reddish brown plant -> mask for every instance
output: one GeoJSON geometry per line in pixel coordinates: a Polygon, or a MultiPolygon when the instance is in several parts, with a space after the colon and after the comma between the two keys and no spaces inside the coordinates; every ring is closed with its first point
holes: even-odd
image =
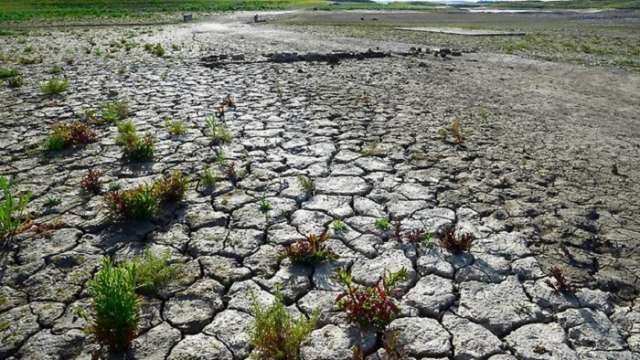
{"type": "Polygon", "coordinates": [[[406,269],[403,268],[398,272],[387,274],[374,286],[370,286],[365,288],[354,285],[351,274],[343,270],[337,272],[335,279],[345,287],[345,291],[340,294],[336,299],[337,306],[346,313],[348,317],[351,321],[359,324],[364,327],[371,328],[381,331],[394,319],[399,311],[393,300],[396,285],[401,281],[407,279],[408,275],[406,269]]]}
{"type": "Polygon", "coordinates": [[[329,249],[326,248],[325,243],[329,238],[327,231],[325,230],[322,234],[318,235],[313,234],[308,236],[304,239],[295,242],[286,248],[284,255],[296,263],[305,263],[312,264],[321,262],[330,259],[335,258],[336,254],[329,249]]]}
{"type": "Polygon", "coordinates": [[[470,250],[470,249],[474,240],[472,233],[456,234],[455,227],[450,227],[444,231],[441,235],[440,240],[440,245],[449,251],[454,254],[459,254],[470,250]]]}
{"type": "Polygon", "coordinates": [[[81,181],[81,188],[85,191],[89,193],[98,194],[101,192],[101,184],[100,179],[103,174],[100,170],[90,169],[85,176],[81,181]]]}
{"type": "Polygon", "coordinates": [[[575,288],[571,282],[564,274],[563,270],[557,266],[553,266],[550,270],[549,274],[555,281],[555,283],[548,279],[546,281],[547,285],[548,285],[553,289],[555,294],[566,293],[575,293],[575,288]]]}

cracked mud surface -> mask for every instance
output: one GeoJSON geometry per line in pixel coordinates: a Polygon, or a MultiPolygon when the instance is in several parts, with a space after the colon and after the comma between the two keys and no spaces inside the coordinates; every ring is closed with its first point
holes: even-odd
{"type": "MultiPolygon", "coordinates": [[[[639,186],[640,128],[638,121],[640,77],[627,73],[481,53],[444,60],[433,56],[345,61],[336,66],[314,63],[232,65],[211,69],[199,65],[200,57],[216,54],[241,54],[258,59],[262,53],[381,49],[385,51],[407,51],[412,44],[381,42],[249,26],[228,18],[216,22],[137,30],[136,41],[164,43],[170,57],[157,59],[140,48],[99,57],[83,51],[92,37],[103,49],[132,30],[123,28],[41,32],[28,38],[35,50],[47,55],[42,64],[16,67],[25,75],[26,85],[18,90],[1,88],[0,174],[17,177],[20,189],[34,193],[29,209],[37,223],[64,224],[47,234],[21,233],[2,263],[0,295],[0,358],[23,359],[89,358],[97,346],[82,330],[87,323],[75,316],[76,307],[89,307],[86,285],[105,255],[121,261],[140,254],[147,245],[154,251],[171,251],[173,261],[184,264],[182,274],[153,297],[143,297],[141,325],[129,357],[144,359],[245,359],[250,353],[246,328],[251,321],[251,294],[267,304],[279,285],[292,312],[310,314],[316,307],[322,311],[319,324],[301,350],[302,359],[351,359],[353,346],[361,346],[371,359],[385,359],[380,338],[351,324],[333,306],[340,287],[329,277],[337,267],[349,267],[357,284],[373,285],[384,272],[407,268],[410,278],[402,284],[401,316],[388,326],[398,333],[398,343],[409,359],[640,359],[640,305],[638,301],[640,252],[639,186]],[[239,182],[219,181],[211,193],[192,187],[182,203],[164,210],[153,222],[113,222],[101,196],[83,196],[78,185],[88,168],[104,170],[106,183],[116,182],[126,189],[178,168],[196,177],[206,164],[217,170],[216,157],[220,151],[241,170],[239,182]],[[45,158],[32,150],[42,142],[51,124],[78,119],[86,108],[97,108],[106,101],[127,98],[138,130],[155,134],[158,150],[152,162],[133,164],[122,161],[114,126],[97,126],[98,143],[45,158]],[[469,255],[453,255],[438,247],[426,248],[399,242],[373,225],[382,216],[401,221],[404,230],[424,229],[432,233],[450,225],[477,237],[469,255]],[[315,267],[295,265],[278,257],[284,245],[330,228],[330,247],[340,258],[315,267]],[[204,120],[228,94],[236,99],[237,108],[224,116],[234,140],[223,147],[210,145],[204,120]],[[45,97],[38,92],[37,83],[50,77],[46,69],[72,53],[77,63],[63,66],[72,86],[63,96],[45,97]],[[574,295],[555,294],[547,283],[550,266],[560,265],[578,288],[574,295]],[[462,147],[443,142],[437,132],[457,115],[470,133],[462,147]],[[185,121],[189,127],[187,134],[172,138],[163,126],[165,116],[185,121]],[[296,178],[303,174],[316,180],[316,194],[307,197],[296,178]],[[349,231],[336,234],[329,226],[334,219],[343,219],[349,231]],[[264,194],[273,207],[267,216],[260,212],[259,202],[264,194]],[[43,206],[49,196],[59,196],[61,204],[48,210],[43,206]]],[[[2,49],[21,49],[16,39],[1,37],[2,49]]]]}

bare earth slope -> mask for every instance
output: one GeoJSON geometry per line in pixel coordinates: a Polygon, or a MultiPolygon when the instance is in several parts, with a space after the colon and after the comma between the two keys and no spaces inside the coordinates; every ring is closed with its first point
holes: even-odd
{"type": "MultiPolygon", "coordinates": [[[[380,336],[351,324],[333,306],[340,287],[329,277],[337,267],[349,267],[357,284],[373,285],[384,272],[408,268],[409,279],[402,284],[401,316],[388,326],[398,334],[398,346],[409,359],[449,358],[532,359],[639,359],[640,344],[639,266],[640,262],[640,118],[640,76],[623,71],[529,60],[514,56],[478,53],[443,59],[427,55],[343,61],[333,67],[324,63],[249,63],[213,68],[202,67],[200,57],[217,54],[244,55],[244,60],[263,60],[262,53],[382,49],[405,52],[414,45],[282,30],[266,25],[245,25],[246,13],[194,24],[153,28],[151,34],[125,28],[41,32],[28,38],[36,53],[47,54],[42,64],[15,66],[25,75],[26,85],[18,90],[0,88],[0,174],[18,177],[19,189],[33,191],[34,199],[29,208],[37,222],[58,223],[60,228],[41,234],[26,232],[16,238],[1,267],[0,358],[88,358],[98,347],[82,330],[87,324],[75,315],[76,307],[89,307],[85,282],[94,275],[103,256],[111,255],[120,261],[141,253],[146,245],[155,251],[169,250],[174,260],[185,264],[182,274],[155,297],[145,297],[140,332],[129,355],[141,359],[243,359],[250,354],[246,330],[251,321],[251,298],[269,303],[280,283],[291,311],[307,314],[320,307],[320,323],[300,352],[303,359],[352,359],[352,347],[359,346],[374,359],[385,359],[380,336]],[[168,208],[153,222],[118,222],[110,217],[102,196],[82,195],[78,185],[90,167],[105,171],[105,183],[118,182],[124,190],[177,168],[196,176],[208,164],[222,177],[212,192],[193,187],[182,204],[168,208]],[[157,137],[155,161],[134,165],[122,160],[114,125],[97,126],[98,142],[85,148],[45,157],[34,151],[54,123],[78,119],[85,110],[118,98],[128,99],[137,129],[157,137]],[[454,255],[440,248],[395,241],[393,234],[374,227],[376,218],[399,220],[403,231],[422,229],[436,233],[449,226],[476,237],[470,254],[454,255]],[[331,247],[340,258],[315,267],[292,264],[278,255],[285,244],[329,228],[331,247]],[[234,139],[228,145],[211,146],[204,120],[228,94],[236,99],[237,107],[224,117],[234,139]],[[46,69],[71,55],[76,61],[63,67],[72,87],[62,96],[46,97],[38,92],[37,83],[51,77],[46,69]],[[133,30],[135,42],[163,43],[169,57],[156,58],[137,46],[128,53],[112,47],[111,56],[95,55],[97,47],[106,52],[111,41],[127,37],[133,30]],[[560,266],[577,287],[576,294],[554,293],[548,275],[551,266],[560,266]],[[460,119],[467,138],[461,146],[442,140],[439,129],[449,126],[454,116],[460,119]],[[165,117],[184,120],[190,128],[184,136],[171,137],[164,126],[165,117]],[[235,183],[217,167],[221,154],[238,169],[239,180],[235,183]],[[316,194],[306,195],[296,177],[303,174],[315,180],[316,194]],[[347,232],[337,233],[330,226],[338,218],[348,225],[347,232]],[[48,197],[59,196],[62,204],[47,210],[43,205],[48,197]],[[264,195],[273,207],[266,216],[260,212],[259,203],[264,195]]],[[[1,37],[0,44],[7,51],[24,48],[15,38],[1,37]]]]}

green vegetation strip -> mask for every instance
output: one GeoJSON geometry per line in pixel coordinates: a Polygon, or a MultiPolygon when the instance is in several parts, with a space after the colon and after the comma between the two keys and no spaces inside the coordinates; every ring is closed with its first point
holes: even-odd
{"type": "Polygon", "coordinates": [[[13,21],[22,21],[34,19],[58,19],[65,18],[102,17],[120,18],[142,16],[155,13],[214,11],[261,10],[275,10],[279,9],[312,7],[327,4],[326,0],[23,0],[19,1],[11,0],[0,0],[0,22],[13,21]]]}

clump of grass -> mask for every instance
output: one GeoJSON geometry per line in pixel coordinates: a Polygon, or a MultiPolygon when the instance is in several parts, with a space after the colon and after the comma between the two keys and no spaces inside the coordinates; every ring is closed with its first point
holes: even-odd
{"type": "Polygon", "coordinates": [[[124,218],[129,218],[137,220],[148,220],[154,218],[159,209],[160,201],[152,185],[141,185],[131,190],[119,191],[114,191],[110,192],[105,195],[105,200],[113,214],[120,216],[124,218]]]}
{"type": "Polygon", "coordinates": [[[157,290],[167,284],[177,274],[177,267],[170,264],[170,254],[168,250],[161,255],[157,255],[147,247],[141,257],[136,257],[125,265],[133,275],[136,286],[136,290],[144,294],[152,294],[157,292],[157,290]]]}
{"type": "Polygon", "coordinates": [[[69,81],[65,79],[59,79],[53,78],[40,84],[40,90],[43,94],[52,95],[56,94],[60,94],[64,92],[68,89],[69,85],[69,81]]]}
{"type": "Polygon", "coordinates": [[[300,185],[307,196],[313,196],[315,192],[315,184],[314,180],[309,177],[302,175],[301,175],[297,178],[300,185]]]}
{"type": "Polygon", "coordinates": [[[56,124],[52,126],[51,131],[47,138],[46,138],[44,146],[45,150],[49,152],[62,150],[70,147],[86,145],[95,141],[96,135],[94,131],[85,123],[79,121],[75,121],[69,124],[63,123],[56,124]]]}
{"type": "Polygon", "coordinates": [[[104,174],[99,170],[90,169],[82,180],[80,184],[82,189],[83,190],[88,193],[97,194],[101,193],[101,184],[100,177],[104,174]]]}
{"type": "Polygon", "coordinates": [[[61,74],[64,70],[62,66],[58,65],[54,65],[47,71],[51,74],[58,75],[56,74],[61,74]]]}
{"type": "Polygon", "coordinates": [[[144,49],[149,53],[158,57],[163,57],[165,54],[165,50],[161,44],[160,43],[152,44],[148,43],[144,45],[144,49]]]}
{"type": "Polygon", "coordinates": [[[231,134],[222,123],[218,122],[216,116],[211,116],[206,119],[207,126],[209,130],[210,137],[212,144],[216,145],[230,143],[232,139],[232,135],[231,134]]]}
{"type": "Polygon", "coordinates": [[[263,194],[259,201],[259,208],[262,213],[266,213],[272,209],[272,205],[271,204],[266,197],[266,196],[267,195],[263,194]]]}
{"type": "Polygon", "coordinates": [[[354,322],[365,328],[372,328],[378,331],[383,330],[389,323],[395,319],[399,310],[393,300],[395,288],[399,282],[408,279],[407,270],[403,268],[399,271],[394,273],[384,274],[383,278],[374,286],[370,286],[365,288],[354,286],[352,276],[349,272],[340,269],[333,277],[346,288],[337,298],[336,301],[338,308],[346,313],[350,321],[354,322]]]}
{"type": "Polygon", "coordinates": [[[450,227],[443,231],[440,237],[440,246],[454,254],[460,254],[466,251],[469,251],[472,245],[474,238],[471,233],[457,234],[454,227],[450,227]]]}
{"type": "Polygon", "coordinates": [[[2,198],[0,201],[0,241],[2,241],[2,247],[4,248],[15,234],[18,228],[20,228],[25,221],[24,215],[24,211],[32,196],[28,193],[16,194],[13,190],[13,184],[5,176],[0,176],[0,190],[2,194],[2,198]]]}
{"type": "Polygon", "coordinates": [[[47,208],[53,208],[61,204],[62,202],[61,198],[53,196],[50,196],[46,198],[44,203],[43,204],[44,207],[47,208]]]}
{"type": "Polygon", "coordinates": [[[433,242],[433,238],[431,234],[426,232],[422,229],[415,229],[405,233],[404,238],[408,241],[412,243],[422,245],[427,248],[431,248],[434,244],[433,242]]]}
{"type": "Polygon", "coordinates": [[[295,242],[287,247],[283,255],[289,258],[294,263],[316,264],[324,261],[337,258],[337,256],[334,252],[327,248],[325,243],[330,239],[326,230],[322,234],[318,235],[313,234],[309,235],[304,239],[295,242]]]}
{"type": "Polygon", "coordinates": [[[182,200],[190,184],[190,179],[180,171],[177,170],[172,172],[169,176],[164,177],[154,183],[154,190],[160,198],[161,200],[173,202],[182,200]]]}
{"type": "Polygon", "coordinates": [[[14,77],[19,76],[19,72],[17,70],[8,68],[0,68],[0,79],[6,79],[14,77]]]}
{"type": "Polygon", "coordinates": [[[23,86],[24,85],[24,81],[23,77],[19,75],[8,79],[6,81],[8,87],[13,88],[18,88],[23,86]]]}
{"type": "Polygon", "coordinates": [[[154,218],[159,210],[161,202],[176,202],[182,200],[189,185],[190,179],[179,171],[174,171],[170,175],[157,180],[151,185],[146,184],[140,185],[133,189],[122,191],[115,189],[106,194],[105,200],[113,214],[126,218],[130,218],[138,220],[148,220],[154,218]]]}
{"type": "Polygon", "coordinates": [[[255,319],[251,326],[249,331],[250,343],[256,351],[256,356],[258,359],[289,360],[296,360],[300,358],[299,351],[301,344],[315,328],[318,317],[318,312],[316,312],[308,319],[303,316],[297,319],[292,318],[285,306],[282,293],[278,290],[275,296],[275,300],[271,305],[267,306],[262,305],[254,299],[253,308],[255,319]]]}
{"type": "Polygon", "coordinates": [[[129,114],[129,108],[128,101],[124,100],[120,100],[118,101],[111,102],[103,105],[101,115],[105,121],[114,123],[127,118],[129,114]]]}
{"type": "Polygon", "coordinates": [[[173,120],[169,118],[165,119],[165,126],[167,129],[170,135],[175,136],[185,135],[187,129],[186,125],[183,121],[177,120],[173,120]]]}
{"type": "Polygon", "coordinates": [[[123,121],[118,124],[118,136],[115,142],[122,147],[123,155],[126,158],[132,161],[143,161],[150,160],[153,158],[155,150],[155,142],[153,138],[149,133],[141,137],[138,135],[136,130],[135,125],[132,121],[123,121]]]}
{"type": "Polygon", "coordinates": [[[223,168],[228,165],[227,162],[227,160],[224,152],[221,148],[217,148],[219,149],[216,149],[216,158],[215,160],[217,165],[223,168]]]}
{"type": "Polygon", "coordinates": [[[209,166],[205,166],[200,174],[199,179],[199,184],[200,184],[206,189],[213,189],[218,181],[218,178],[214,175],[210,167],[209,166]]]}
{"type": "Polygon", "coordinates": [[[445,128],[438,129],[438,133],[442,138],[445,142],[450,135],[452,138],[452,142],[458,145],[463,144],[465,140],[465,134],[469,132],[462,128],[462,124],[459,118],[455,117],[452,121],[449,127],[445,128]]]}
{"type": "Polygon", "coordinates": [[[37,56],[31,57],[22,56],[18,58],[18,63],[22,65],[30,65],[37,64],[42,62],[42,58],[37,56]]]}
{"type": "Polygon", "coordinates": [[[379,156],[384,154],[384,152],[379,146],[379,142],[373,142],[364,147],[360,152],[361,154],[365,156],[379,156]]]}
{"type": "Polygon", "coordinates": [[[136,283],[134,274],[126,266],[115,266],[109,258],[104,258],[102,268],[98,271],[93,279],[88,282],[88,291],[92,299],[92,312],[93,318],[89,326],[89,332],[94,335],[98,343],[108,348],[110,352],[117,353],[126,351],[137,333],[139,320],[139,299],[135,291],[136,283]]]}
{"type": "Polygon", "coordinates": [[[489,117],[489,113],[488,111],[485,107],[481,107],[478,114],[480,118],[483,122],[485,122],[487,121],[489,117]]]}
{"type": "Polygon", "coordinates": [[[341,233],[347,231],[347,227],[345,223],[342,220],[338,219],[333,221],[332,226],[335,232],[337,232],[341,233]]]}
{"type": "Polygon", "coordinates": [[[381,231],[386,231],[390,229],[392,227],[388,218],[380,218],[375,220],[374,225],[376,228],[377,229],[381,231]]]}

